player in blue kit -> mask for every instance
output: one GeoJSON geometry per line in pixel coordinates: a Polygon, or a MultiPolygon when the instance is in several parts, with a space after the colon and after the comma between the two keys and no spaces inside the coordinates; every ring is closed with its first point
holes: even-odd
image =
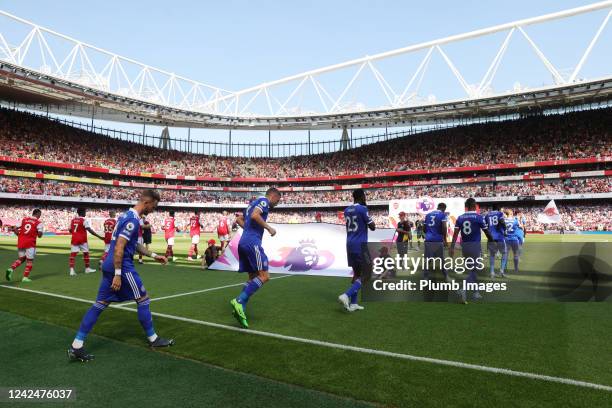
{"type": "MultiPolygon", "coordinates": [[[[514,266],[514,271],[515,273],[519,271],[520,245],[520,240],[519,221],[513,216],[513,212],[509,209],[505,209],[504,211],[506,218],[505,217],[506,229],[506,234],[505,238],[508,249],[508,255],[511,249],[512,251],[514,266]]],[[[506,256],[506,262],[502,266],[503,270],[507,271],[508,256],[506,256]]]]}
{"type": "Polygon", "coordinates": [[[439,203],[436,210],[430,212],[426,215],[424,220],[425,236],[425,241],[424,256],[425,266],[422,271],[425,279],[429,278],[430,268],[438,263],[445,277],[448,276],[443,266],[444,248],[448,246],[447,237],[447,228],[448,218],[445,212],[447,207],[445,203],[439,203]]]}
{"type": "Polygon", "coordinates": [[[365,308],[357,304],[358,294],[361,287],[361,276],[367,272],[369,267],[369,254],[367,253],[368,229],[374,231],[375,229],[375,223],[369,215],[366,205],[366,196],[364,190],[358,189],[353,191],[353,196],[354,204],[348,207],[344,211],[347,237],[346,244],[348,264],[353,270],[353,276],[351,285],[348,290],[337,298],[347,311],[352,312],[358,310],[362,310],[365,308]]]}
{"type": "Polygon", "coordinates": [[[134,267],[133,257],[137,253],[151,257],[163,264],[167,263],[167,258],[151,252],[142,244],[138,243],[140,217],[148,214],[155,210],[160,199],[159,192],[148,189],[142,192],[136,205],[120,217],[113,232],[109,250],[109,255],[102,265],[102,279],[96,301],[83,318],[80,327],[72,344],[68,351],[68,355],[71,360],[86,361],[92,360],[94,356],[86,352],[83,346],[87,335],[92,329],[101,313],[106,309],[111,302],[122,302],[132,300],[137,302],[137,316],[146,334],[150,347],[166,347],[174,344],[174,340],[161,338],[155,332],[149,306],[150,300],[139,276],[134,267]]]}
{"type": "Polygon", "coordinates": [[[239,267],[239,272],[248,272],[249,278],[238,297],[230,301],[233,315],[242,327],[248,328],[248,324],[245,307],[250,297],[269,280],[268,265],[268,259],[262,247],[263,231],[267,230],[271,236],[275,236],[276,230],[266,222],[270,210],[276,206],[280,200],[281,194],[277,188],[269,188],[266,192],[265,196],[252,200],[244,212],[244,216],[237,218],[236,222],[244,229],[238,245],[239,267]]]}
{"type": "MultiPolygon", "coordinates": [[[[467,283],[477,283],[476,265],[479,264],[475,261],[481,257],[481,231],[485,234],[489,242],[493,241],[487,225],[483,217],[476,212],[476,202],[474,198],[468,198],[465,203],[466,212],[457,218],[450,248],[450,256],[454,257],[454,250],[459,234],[461,234],[461,240],[462,254],[465,261],[466,272],[468,272],[467,283]]],[[[478,299],[482,297],[477,290],[473,295],[474,299],[478,299]]],[[[461,291],[462,299],[466,303],[466,296],[465,291],[461,291]]]]}
{"type": "MultiPolygon", "coordinates": [[[[495,259],[497,252],[501,253],[502,257],[501,265],[504,265],[504,262],[507,257],[507,250],[505,242],[505,227],[504,214],[500,210],[499,205],[494,205],[493,210],[487,213],[485,217],[485,221],[493,240],[488,243],[488,248],[490,268],[490,273],[491,279],[495,277],[495,259]]],[[[501,277],[505,276],[503,267],[501,267],[500,271],[501,277]]]]}

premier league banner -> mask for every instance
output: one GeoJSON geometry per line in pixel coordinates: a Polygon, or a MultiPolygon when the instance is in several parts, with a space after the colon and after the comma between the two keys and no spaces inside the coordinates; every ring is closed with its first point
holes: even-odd
{"type": "MultiPolygon", "coordinates": [[[[265,231],[262,244],[269,261],[269,272],[274,273],[281,273],[306,275],[352,277],[352,270],[347,266],[346,243],[346,229],[344,225],[321,223],[310,223],[308,224],[270,224],[276,229],[277,233],[273,238],[265,231]]],[[[238,271],[238,245],[241,235],[241,230],[234,235],[224,254],[209,268],[217,270],[238,271]]],[[[369,233],[369,242],[391,242],[394,234],[394,229],[378,229],[369,233]]]]}

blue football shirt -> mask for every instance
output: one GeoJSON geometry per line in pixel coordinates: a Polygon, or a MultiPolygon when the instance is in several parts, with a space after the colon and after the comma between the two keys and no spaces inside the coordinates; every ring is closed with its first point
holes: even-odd
{"type": "Polygon", "coordinates": [[[134,270],[133,258],[136,252],[136,248],[138,243],[138,239],[140,224],[140,218],[137,212],[132,208],[118,218],[117,223],[113,232],[109,249],[109,253],[102,266],[103,273],[110,273],[114,274],[114,265],[113,256],[118,237],[123,237],[128,241],[124,249],[122,264],[122,269],[130,270],[134,270]]]}
{"type": "Polygon", "coordinates": [[[357,203],[347,207],[344,211],[344,216],[345,220],[347,237],[346,244],[348,254],[361,254],[363,244],[368,242],[368,225],[373,222],[369,214],[366,206],[357,203]]]}
{"type": "Polygon", "coordinates": [[[428,213],[425,217],[425,242],[443,242],[443,227],[442,223],[448,220],[447,216],[443,211],[435,210],[428,213]]]}
{"type": "Polygon", "coordinates": [[[458,217],[455,226],[455,228],[460,230],[462,242],[481,242],[481,231],[488,229],[483,217],[474,211],[469,211],[458,217]]]}
{"type": "Polygon", "coordinates": [[[262,219],[266,222],[270,208],[270,201],[265,197],[259,197],[251,202],[244,213],[244,225],[242,235],[240,239],[241,243],[247,242],[261,244],[264,230],[262,226],[261,226],[251,219],[252,214],[257,208],[260,210],[262,219]]]}

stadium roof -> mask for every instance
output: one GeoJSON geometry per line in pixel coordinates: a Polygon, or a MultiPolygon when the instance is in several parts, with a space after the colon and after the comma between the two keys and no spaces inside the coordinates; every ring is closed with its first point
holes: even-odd
{"type": "Polygon", "coordinates": [[[4,24],[0,26],[0,100],[55,114],[71,115],[120,122],[165,124],[169,126],[236,129],[310,129],[386,127],[430,124],[470,117],[496,116],[520,112],[532,112],[574,105],[595,104],[612,100],[612,73],[609,65],[603,66],[597,76],[583,78],[580,73],[594,51],[601,48],[599,43],[612,15],[612,0],[443,38],[298,74],[235,92],[187,79],[79,41],[1,11],[0,16],[10,23],[27,27],[27,36],[12,41],[18,46],[9,45],[9,31],[4,24]],[[546,56],[526,31],[527,27],[601,10],[606,12],[604,20],[592,29],[594,33],[571,72],[563,73],[546,56]],[[510,91],[495,91],[491,85],[509,44],[516,36],[525,40],[549,76],[549,83],[537,88],[520,86],[510,91]],[[452,43],[491,35],[503,32],[504,39],[479,83],[470,85],[442,47],[452,43]],[[441,56],[464,92],[456,97],[441,101],[431,97],[422,99],[419,85],[433,54],[441,56]],[[391,87],[375,63],[420,51],[425,54],[409,82],[400,90],[391,87]],[[347,94],[367,71],[386,99],[375,107],[363,102],[347,103],[347,94]],[[348,73],[346,86],[333,97],[323,84],[322,76],[331,73],[348,73]],[[315,91],[318,109],[295,97],[308,86],[315,91]],[[70,51],[63,55],[52,47],[59,39],[67,44],[70,51]]]}

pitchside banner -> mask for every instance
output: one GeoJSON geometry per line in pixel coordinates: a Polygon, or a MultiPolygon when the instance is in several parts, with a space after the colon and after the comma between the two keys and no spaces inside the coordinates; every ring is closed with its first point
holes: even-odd
{"type": "Polygon", "coordinates": [[[461,198],[442,198],[420,197],[422,198],[411,199],[389,200],[389,217],[390,223],[393,227],[397,226],[399,219],[399,213],[404,211],[413,222],[417,217],[421,219],[429,212],[437,208],[438,204],[442,202],[446,204],[447,208],[446,211],[449,216],[449,228],[452,228],[458,216],[465,212],[465,199],[461,198]]]}
{"type": "MultiPolygon", "coordinates": [[[[347,266],[346,245],[346,229],[344,225],[321,223],[310,223],[308,224],[270,224],[276,229],[277,233],[273,238],[265,231],[262,244],[269,261],[269,272],[274,273],[281,273],[306,275],[352,277],[352,270],[347,266]]],[[[209,269],[233,271],[238,271],[238,244],[241,234],[241,229],[231,240],[228,248],[218,260],[209,269]]],[[[378,229],[369,233],[369,242],[391,242],[394,234],[394,229],[378,229]]]]}

